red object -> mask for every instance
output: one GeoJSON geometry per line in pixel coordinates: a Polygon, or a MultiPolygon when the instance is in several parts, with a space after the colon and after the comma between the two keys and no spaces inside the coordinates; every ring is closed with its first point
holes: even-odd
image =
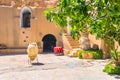
{"type": "Polygon", "coordinates": [[[63,48],[61,47],[54,47],[54,53],[57,53],[55,54],[59,53],[63,53],[63,48]]]}

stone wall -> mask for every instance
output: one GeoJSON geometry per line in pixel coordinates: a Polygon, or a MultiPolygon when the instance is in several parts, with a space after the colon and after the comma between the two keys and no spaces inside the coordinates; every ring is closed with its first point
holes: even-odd
{"type": "Polygon", "coordinates": [[[9,6],[13,6],[14,4],[14,7],[21,7],[23,5],[27,5],[35,7],[40,7],[44,8],[51,7],[55,6],[59,1],[60,0],[0,0],[0,5],[9,6]]]}
{"type": "Polygon", "coordinates": [[[45,17],[43,12],[44,10],[45,9],[37,8],[31,8],[30,6],[30,8],[32,12],[31,27],[29,28],[21,28],[20,25],[20,17],[21,7],[20,9],[11,7],[0,7],[0,44],[4,44],[8,47],[10,48],[14,48],[15,46],[15,48],[19,47],[17,48],[23,47],[27,47],[28,43],[32,42],[36,42],[39,43],[39,47],[41,47],[42,49],[43,45],[42,39],[45,35],[49,34],[53,34],[56,38],[57,39],[56,46],[62,46],[62,39],[60,34],[60,30],[61,28],[55,25],[56,24],[48,21],[47,21],[45,17]]]}

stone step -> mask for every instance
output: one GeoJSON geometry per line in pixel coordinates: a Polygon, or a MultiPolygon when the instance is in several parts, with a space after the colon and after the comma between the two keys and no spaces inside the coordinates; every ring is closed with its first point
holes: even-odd
{"type": "Polygon", "coordinates": [[[80,45],[80,43],[73,42],[69,42],[71,46],[72,45],[80,45]]]}
{"type": "Polygon", "coordinates": [[[72,42],[72,41],[80,43],[79,42],[78,40],[68,40],[67,38],[67,40],[72,42]]]}
{"type": "Polygon", "coordinates": [[[75,41],[69,41],[69,43],[79,44],[79,42],[75,41]]]}
{"type": "Polygon", "coordinates": [[[70,39],[74,40],[71,36],[64,36],[68,39],[70,39]]]}
{"type": "Polygon", "coordinates": [[[79,41],[74,39],[70,36],[66,34],[65,36],[67,40],[68,41],[70,46],[72,49],[75,48],[80,48],[80,44],[79,41]]]}
{"type": "Polygon", "coordinates": [[[70,46],[73,48],[80,48],[80,46],[70,46]]]}
{"type": "Polygon", "coordinates": [[[70,44],[71,47],[77,46],[78,47],[81,45],[72,45],[70,44]]]}
{"type": "Polygon", "coordinates": [[[78,57],[78,51],[82,49],[80,48],[75,48],[71,50],[68,55],[70,57],[78,57]]]}
{"type": "Polygon", "coordinates": [[[71,38],[67,38],[67,40],[72,41],[73,41],[75,40],[71,38]]]}

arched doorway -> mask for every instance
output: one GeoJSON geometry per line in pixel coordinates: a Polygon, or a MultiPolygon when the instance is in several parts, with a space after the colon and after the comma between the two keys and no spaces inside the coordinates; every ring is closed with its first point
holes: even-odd
{"type": "Polygon", "coordinates": [[[51,34],[48,34],[44,36],[42,40],[43,42],[43,52],[53,52],[53,49],[56,45],[56,40],[55,36],[51,34]]]}

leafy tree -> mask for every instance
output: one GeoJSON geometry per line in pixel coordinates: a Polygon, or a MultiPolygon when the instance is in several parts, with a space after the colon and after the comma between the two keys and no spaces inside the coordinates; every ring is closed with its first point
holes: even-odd
{"type": "Polygon", "coordinates": [[[67,20],[68,16],[70,18],[69,23],[69,25],[71,25],[72,36],[75,37],[80,37],[81,32],[85,30],[84,29],[86,26],[87,24],[90,33],[95,34],[97,38],[101,38],[105,40],[107,43],[107,44],[111,46],[110,50],[111,49],[112,49],[114,45],[114,40],[116,40],[120,45],[120,1],[118,0],[60,0],[57,6],[53,8],[46,10],[45,11],[46,18],[50,21],[55,21],[57,25],[60,25],[62,27],[66,27],[67,25],[67,20]]]}
{"type": "MultiPolygon", "coordinates": [[[[87,12],[89,11],[87,10],[91,11],[93,10],[92,5],[90,5],[85,1],[87,0],[60,0],[60,1],[56,7],[52,8],[49,9],[45,11],[46,18],[50,21],[55,21],[57,25],[59,25],[64,28],[65,27],[67,26],[67,21],[71,27],[71,33],[72,37],[76,39],[76,38],[79,39],[81,32],[83,32],[85,27],[86,30],[86,26],[88,22],[89,23],[92,19],[90,15],[92,14],[87,12]]],[[[85,44],[81,44],[87,49],[91,48],[90,47],[90,43],[87,36],[89,35],[86,34],[84,35],[87,35],[86,38],[83,39],[86,39],[87,45],[85,44]]]]}
{"type": "Polygon", "coordinates": [[[60,0],[60,1],[56,7],[52,8],[49,9],[45,11],[46,18],[50,21],[55,21],[57,25],[60,25],[62,27],[66,27],[67,25],[67,21],[70,21],[68,22],[71,27],[73,37],[75,38],[76,37],[80,37],[80,32],[84,30],[85,25],[89,22],[90,19],[91,21],[90,13],[89,15],[88,10],[91,11],[93,10],[91,5],[87,4],[86,1],[87,0],[60,0]],[[69,18],[71,20],[66,20],[69,18]]]}
{"type": "MultiPolygon", "coordinates": [[[[120,4],[119,6],[120,2],[120,1],[116,0],[93,0],[95,1],[94,3],[94,5],[95,3],[94,8],[96,8],[96,12],[97,12],[93,17],[94,20],[92,21],[94,22],[90,22],[89,25],[90,26],[89,29],[90,32],[95,34],[97,38],[101,38],[104,39],[104,40],[107,44],[107,50],[104,52],[109,53],[110,53],[110,50],[113,49],[114,49],[114,40],[118,42],[120,45],[120,4]]],[[[103,49],[105,49],[104,47],[103,49]]]]}
{"type": "Polygon", "coordinates": [[[97,9],[97,13],[98,14],[94,15],[94,22],[91,22],[90,25],[90,31],[91,33],[95,33],[97,38],[101,38],[107,40],[108,45],[109,44],[113,43],[114,46],[113,40],[115,39],[120,45],[120,4],[119,6],[120,2],[117,0],[96,0],[95,5],[96,3],[97,9]]]}

